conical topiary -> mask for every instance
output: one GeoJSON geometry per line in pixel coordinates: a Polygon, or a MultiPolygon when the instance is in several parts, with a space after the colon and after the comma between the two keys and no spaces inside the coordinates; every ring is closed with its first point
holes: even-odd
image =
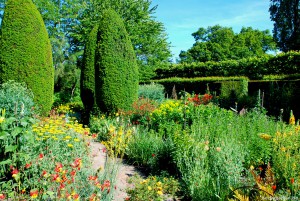
{"type": "Polygon", "coordinates": [[[128,34],[126,31],[123,21],[119,15],[114,10],[108,10],[104,12],[98,31],[98,46],[96,50],[95,86],[96,102],[102,112],[110,113],[118,111],[120,109],[127,110],[131,108],[133,103],[138,97],[138,67],[136,62],[136,58],[133,47],[128,34]]]}
{"type": "Polygon", "coordinates": [[[10,80],[14,80],[18,82],[25,82],[32,91],[34,95],[34,100],[41,110],[42,114],[46,114],[51,108],[53,100],[54,86],[54,69],[53,65],[51,47],[47,32],[42,18],[39,12],[31,0],[8,0],[5,8],[2,26],[0,32],[0,82],[2,83],[10,80]]]}

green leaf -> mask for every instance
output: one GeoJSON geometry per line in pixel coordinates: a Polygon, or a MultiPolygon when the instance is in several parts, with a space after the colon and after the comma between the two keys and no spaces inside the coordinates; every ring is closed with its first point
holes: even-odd
{"type": "Polygon", "coordinates": [[[9,164],[13,161],[9,159],[8,159],[4,161],[2,161],[1,160],[0,165],[4,165],[9,164]]]}
{"type": "Polygon", "coordinates": [[[12,137],[16,137],[18,134],[22,133],[23,129],[20,127],[16,127],[13,131],[12,129],[11,135],[12,133],[12,137]]]}
{"type": "Polygon", "coordinates": [[[5,153],[11,152],[15,152],[17,149],[17,145],[12,146],[14,145],[8,145],[10,146],[6,146],[5,149],[5,153]]]}

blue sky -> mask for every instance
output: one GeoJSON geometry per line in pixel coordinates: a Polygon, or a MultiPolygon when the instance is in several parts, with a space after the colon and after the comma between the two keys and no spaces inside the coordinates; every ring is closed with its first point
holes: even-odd
{"type": "Polygon", "coordinates": [[[152,0],[152,5],[158,5],[154,15],[157,21],[162,22],[164,25],[168,36],[168,40],[171,44],[171,49],[174,59],[177,58],[181,50],[186,50],[190,48],[195,41],[191,34],[196,31],[201,27],[207,28],[209,26],[219,25],[228,27],[232,27],[235,32],[239,32],[243,26],[248,27],[250,26],[255,29],[264,30],[269,29],[271,32],[273,28],[273,23],[270,19],[270,16],[268,11],[270,2],[269,0],[211,0],[213,1],[205,0],[152,0]]]}

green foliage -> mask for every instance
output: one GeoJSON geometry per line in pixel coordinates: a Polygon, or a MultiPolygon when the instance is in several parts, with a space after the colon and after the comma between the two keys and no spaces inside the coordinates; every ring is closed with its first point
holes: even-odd
{"type": "Polygon", "coordinates": [[[97,41],[98,26],[95,26],[94,28],[89,35],[85,48],[82,65],[81,71],[80,84],[80,93],[82,101],[85,107],[85,110],[89,113],[92,109],[94,107],[95,101],[95,55],[96,51],[97,41]]]}
{"type": "Polygon", "coordinates": [[[103,16],[103,11],[106,9],[111,9],[116,11],[121,16],[124,21],[125,26],[133,45],[139,68],[139,80],[146,81],[150,79],[154,76],[154,71],[157,66],[164,66],[168,64],[171,53],[169,49],[170,45],[167,41],[167,38],[163,24],[154,18],[154,14],[157,6],[151,6],[152,2],[148,0],[128,0],[124,1],[118,0],[89,0],[88,3],[81,3],[86,6],[82,14],[79,18],[80,26],[76,26],[73,36],[78,40],[82,42],[83,39],[86,39],[87,33],[91,33],[90,32],[96,23],[97,25],[103,16]]]}
{"type": "Polygon", "coordinates": [[[148,178],[144,179],[143,179],[139,177],[133,177],[130,182],[131,183],[135,184],[135,186],[136,187],[127,189],[126,191],[129,197],[129,200],[133,201],[148,200],[158,201],[165,200],[176,199],[176,193],[178,193],[179,189],[179,183],[176,179],[164,177],[165,178],[159,178],[155,176],[149,176],[148,178]]]}
{"type": "Polygon", "coordinates": [[[131,108],[132,104],[138,97],[138,69],[134,52],[130,39],[127,33],[123,22],[119,15],[114,10],[107,10],[104,14],[98,30],[98,48],[96,51],[96,67],[95,71],[96,93],[96,102],[101,111],[108,113],[115,112],[120,109],[127,110],[131,108]]]}
{"type": "Polygon", "coordinates": [[[0,108],[5,109],[6,111],[6,115],[10,117],[12,117],[18,114],[22,113],[23,116],[31,116],[33,113],[34,102],[33,101],[34,97],[32,91],[26,87],[27,86],[23,83],[18,83],[13,81],[10,81],[3,83],[0,88],[0,108]]]}
{"type": "Polygon", "coordinates": [[[285,52],[287,51],[294,50],[300,50],[300,46],[299,48],[300,42],[299,34],[300,26],[298,20],[300,16],[299,15],[299,1],[280,0],[271,0],[269,11],[271,16],[271,19],[274,23],[273,35],[280,49],[285,52]]]}
{"type": "Polygon", "coordinates": [[[189,63],[194,62],[200,62],[215,61],[217,62],[232,59],[238,59],[254,57],[256,56],[259,57],[266,55],[266,52],[270,50],[275,50],[275,43],[273,39],[268,30],[263,31],[255,30],[251,27],[245,28],[244,26],[241,30],[240,33],[236,34],[233,32],[232,28],[222,27],[219,25],[206,28],[201,28],[196,32],[192,34],[196,41],[190,49],[186,51],[182,51],[179,56],[180,58],[180,62],[185,62],[189,63]]]}
{"type": "Polygon", "coordinates": [[[157,74],[156,79],[168,78],[173,77],[182,77],[186,78],[197,77],[222,76],[245,76],[251,79],[262,79],[264,75],[279,75],[286,74],[286,75],[299,73],[299,69],[300,53],[298,52],[292,51],[290,52],[277,54],[276,56],[266,56],[249,58],[237,60],[232,60],[216,62],[211,61],[207,62],[181,63],[183,64],[173,64],[167,68],[158,68],[156,71],[157,74]]]}
{"type": "Polygon", "coordinates": [[[54,69],[52,65],[52,58],[51,47],[47,32],[41,16],[31,0],[20,0],[14,1],[12,0],[7,2],[4,16],[1,28],[0,39],[0,71],[1,83],[11,80],[15,80],[19,82],[25,82],[34,95],[34,100],[41,110],[42,114],[48,113],[51,108],[53,100],[54,78],[54,69]]]}
{"type": "Polygon", "coordinates": [[[138,96],[140,97],[147,98],[153,100],[155,100],[159,102],[163,101],[165,97],[164,90],[164,86],[153,82],[149,84],[147,84],[139,85],[138,96]]]}

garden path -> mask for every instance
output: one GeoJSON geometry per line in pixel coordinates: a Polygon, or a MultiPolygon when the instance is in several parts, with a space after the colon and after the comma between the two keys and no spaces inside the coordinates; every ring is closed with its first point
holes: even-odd
{"type": "MultiPolygon", "coordinates": [[[[124,201],[127,196],[126,189],[126,188],[130,187],[130,184],[128,183],[128,179],[134,175],[136,174],[140,174],[134,166],[128,165],[122,162],[121,161],[120,165],[116,180],[116,189],[114,192],[114,201],[124,201]]],[[[104,145],[98,142],[91,142],[90,144],[92,152],[93,161],[92,168],[96,170],[105,166],[105,163],[107,155],[106,152],[103,152],[104,145]]]]}

